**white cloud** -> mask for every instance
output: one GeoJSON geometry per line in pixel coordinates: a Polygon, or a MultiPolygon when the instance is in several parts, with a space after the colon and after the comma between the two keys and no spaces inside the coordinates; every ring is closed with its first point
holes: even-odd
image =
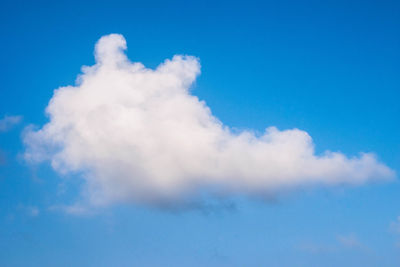
{"type": "Polygon", "coordinates": [[[4,118],[2,119],[0,119],[0,132],[5,132],[11,129],[14,125],[18,124],[22,120],[22,116],[4,116],[4,118]]]}
{"type": "Polygon", "coordinates": [[[357,185],[373,179],[386,179],[394,177],[394,172],[376,160],[373,154],[361,153],[359,157],[349,158],[340,153],[326,152],[322,155],[315,155],[312,139],[307,133],[298,129],[282,130],[269,126],[260,137],[249,131],[234,133],[214,116],[206,104],[190,93],[190,87],[200,72],[200,65],[197,57],[177,55],[161,64],[154,70],[146,68],[140,63],[132,63],[125,57],[126,42],[122,35],[113,34],[100,38],[95,49],[96,65],[84,68],[75,86],[62,87],[56,90],[46,109],[50,121],[40,129],[27,131],[24,138],[27,147],[25,157],[29,161],[50,161],[54,169],[61,173],[80,173],[86,181],[84,195],[93,206],[123,201],[131,201],[148,204],[156,204],[172,201],[182,202],[204,190],[215,193],[255,195],[308,184],[348,184],[357,185]]]}

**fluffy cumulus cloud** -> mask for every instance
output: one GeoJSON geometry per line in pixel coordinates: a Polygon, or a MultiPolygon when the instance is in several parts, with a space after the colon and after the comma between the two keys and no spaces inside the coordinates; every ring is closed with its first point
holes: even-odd
{"type": "Polygon", "coordinates": [[[298,129],[280,130],[269,126],[262,135],[256,135],[252,131],[234,132],[213,116],[209,107],[190,92],[190,88],[200,72],[199,60],[195,57],[178,55],[166,60],[155,69],[149,69],[141,64],[129,61],[125,55],[126,43],[122,35],[112,34],[102,37],[97,43],[95,49],[96,65],[83,68],[83,73],[78,77],[76,85],[63,87],[56,90],[46,109],[50,121],[39,129],[30,129],[23,138],[27,146],[25,156],[28,161],[51,161],[52,166],[57,172],[78,174],[85,179],[84,197],[93,205],[101,205],[117,202],[133,201],[138,203],[151,204],[173,201],[182,203],[200,192],[211,192],[218,194],[258,195],[309,184],[360,184],[373,179],[386,179],[394,176],[392,170],[377,161],[374,155],[366,153],[351,159],[340,153],[332,152],[316,155],[311,137],[305,132],[298,129]]]}

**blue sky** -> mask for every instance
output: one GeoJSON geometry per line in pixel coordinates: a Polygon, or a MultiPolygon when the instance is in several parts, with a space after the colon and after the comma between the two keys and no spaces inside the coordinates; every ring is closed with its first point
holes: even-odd
{"type": "Polygon", "coordinates": [[[5,266],[400,266],[400,186],[397,179],[385,182],[378,177],[356,186],[344,184],[297,187],[284,193],[258,197],[233,193],[219,199],[205,197],[205,206],[191,209],[163,209],[135,201],[123,204],[117,203],[78,215],[70,214],[56,207],[71,205],[82,198],[81,190],[86,180],[76,173],[61,174],[46,161],[39,164],[28,163],[23,156],[26,148],[22,140],[28,125],[42,126],[49,121],[44,112],[56,88],[74,84],[82,66],[95,64],[93,53],[95,44],[102,36],[112,33],[122,34],[127,41],[127,57],[152,69],[176,54],[192,55],[200,59],[201,71],[190,93],[206,102],[215,117],[235,131],[250,129],[262,133],[267,126],[275,126],[282,130],[298,128],[312,136],[317,156],[327,150],[340,152],[350,157],[358,156],[360,151],[376,153],[378,161],[400,173],[400,111],[398,100],[400,96],[399,59],[400,32],[399,3],[395,1],[213,1],[191,2],[181,1],[101,1],[91,2],[1,1],[0,6],[0,69],[0,119],[10,116],[22,116],[20,122],[0,129],[0,265],[5,266]]]}

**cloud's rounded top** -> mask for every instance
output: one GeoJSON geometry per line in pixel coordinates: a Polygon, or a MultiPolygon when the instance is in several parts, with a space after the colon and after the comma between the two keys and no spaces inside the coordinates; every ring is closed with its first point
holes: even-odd
{"type": "Polygon", "coordinates": [[[95,50],[95,54],[96,62],[100,64],[110,66],[114,66],[118,64],[127,60],[126,56],[124,53],[127,47],[125,38],[119,34],[111,34],[102,37],[96,44],[95,50]]]}

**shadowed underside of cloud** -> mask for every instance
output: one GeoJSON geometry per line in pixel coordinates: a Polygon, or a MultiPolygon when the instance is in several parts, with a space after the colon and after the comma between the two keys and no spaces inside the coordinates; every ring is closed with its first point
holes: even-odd
{"type": "Polygon", "coordinates": [[[96,45],[95,52],[96,62],[94,66],[83,68],[75,86],[62,87],[56,90],[46,109],[50,121],[41,128],[28,130],[23,138],[26,145],[25,159],[35,162],[49,160],[55,170],[61,173],[79,172],[86,181],[84,195],[91,204],[98,205],[127,201],[148,204],[168,202],[183,202],[203,191],[226,194],[257,195],[308,184],[361,184],[372,179],[387,179],[395,176],[393,171],[377,161],[373,154],[363,153],[358,157],[349,158],[340,153],[326,152],[322,155],[315,155],[312,139],[306,132],[296,129],[281,131],[274,127],[268,127],[260,137],[251,131],[235,133],[213,116],[206,104],[190,93],[190,88],[200,71],[199,61],[196,57],[178,55],[168,59],[153,70],[146,68],[140,63],[132,63],[125,57],[126,42],[122,35],[112,34],[101,38],[96,45]]]}

